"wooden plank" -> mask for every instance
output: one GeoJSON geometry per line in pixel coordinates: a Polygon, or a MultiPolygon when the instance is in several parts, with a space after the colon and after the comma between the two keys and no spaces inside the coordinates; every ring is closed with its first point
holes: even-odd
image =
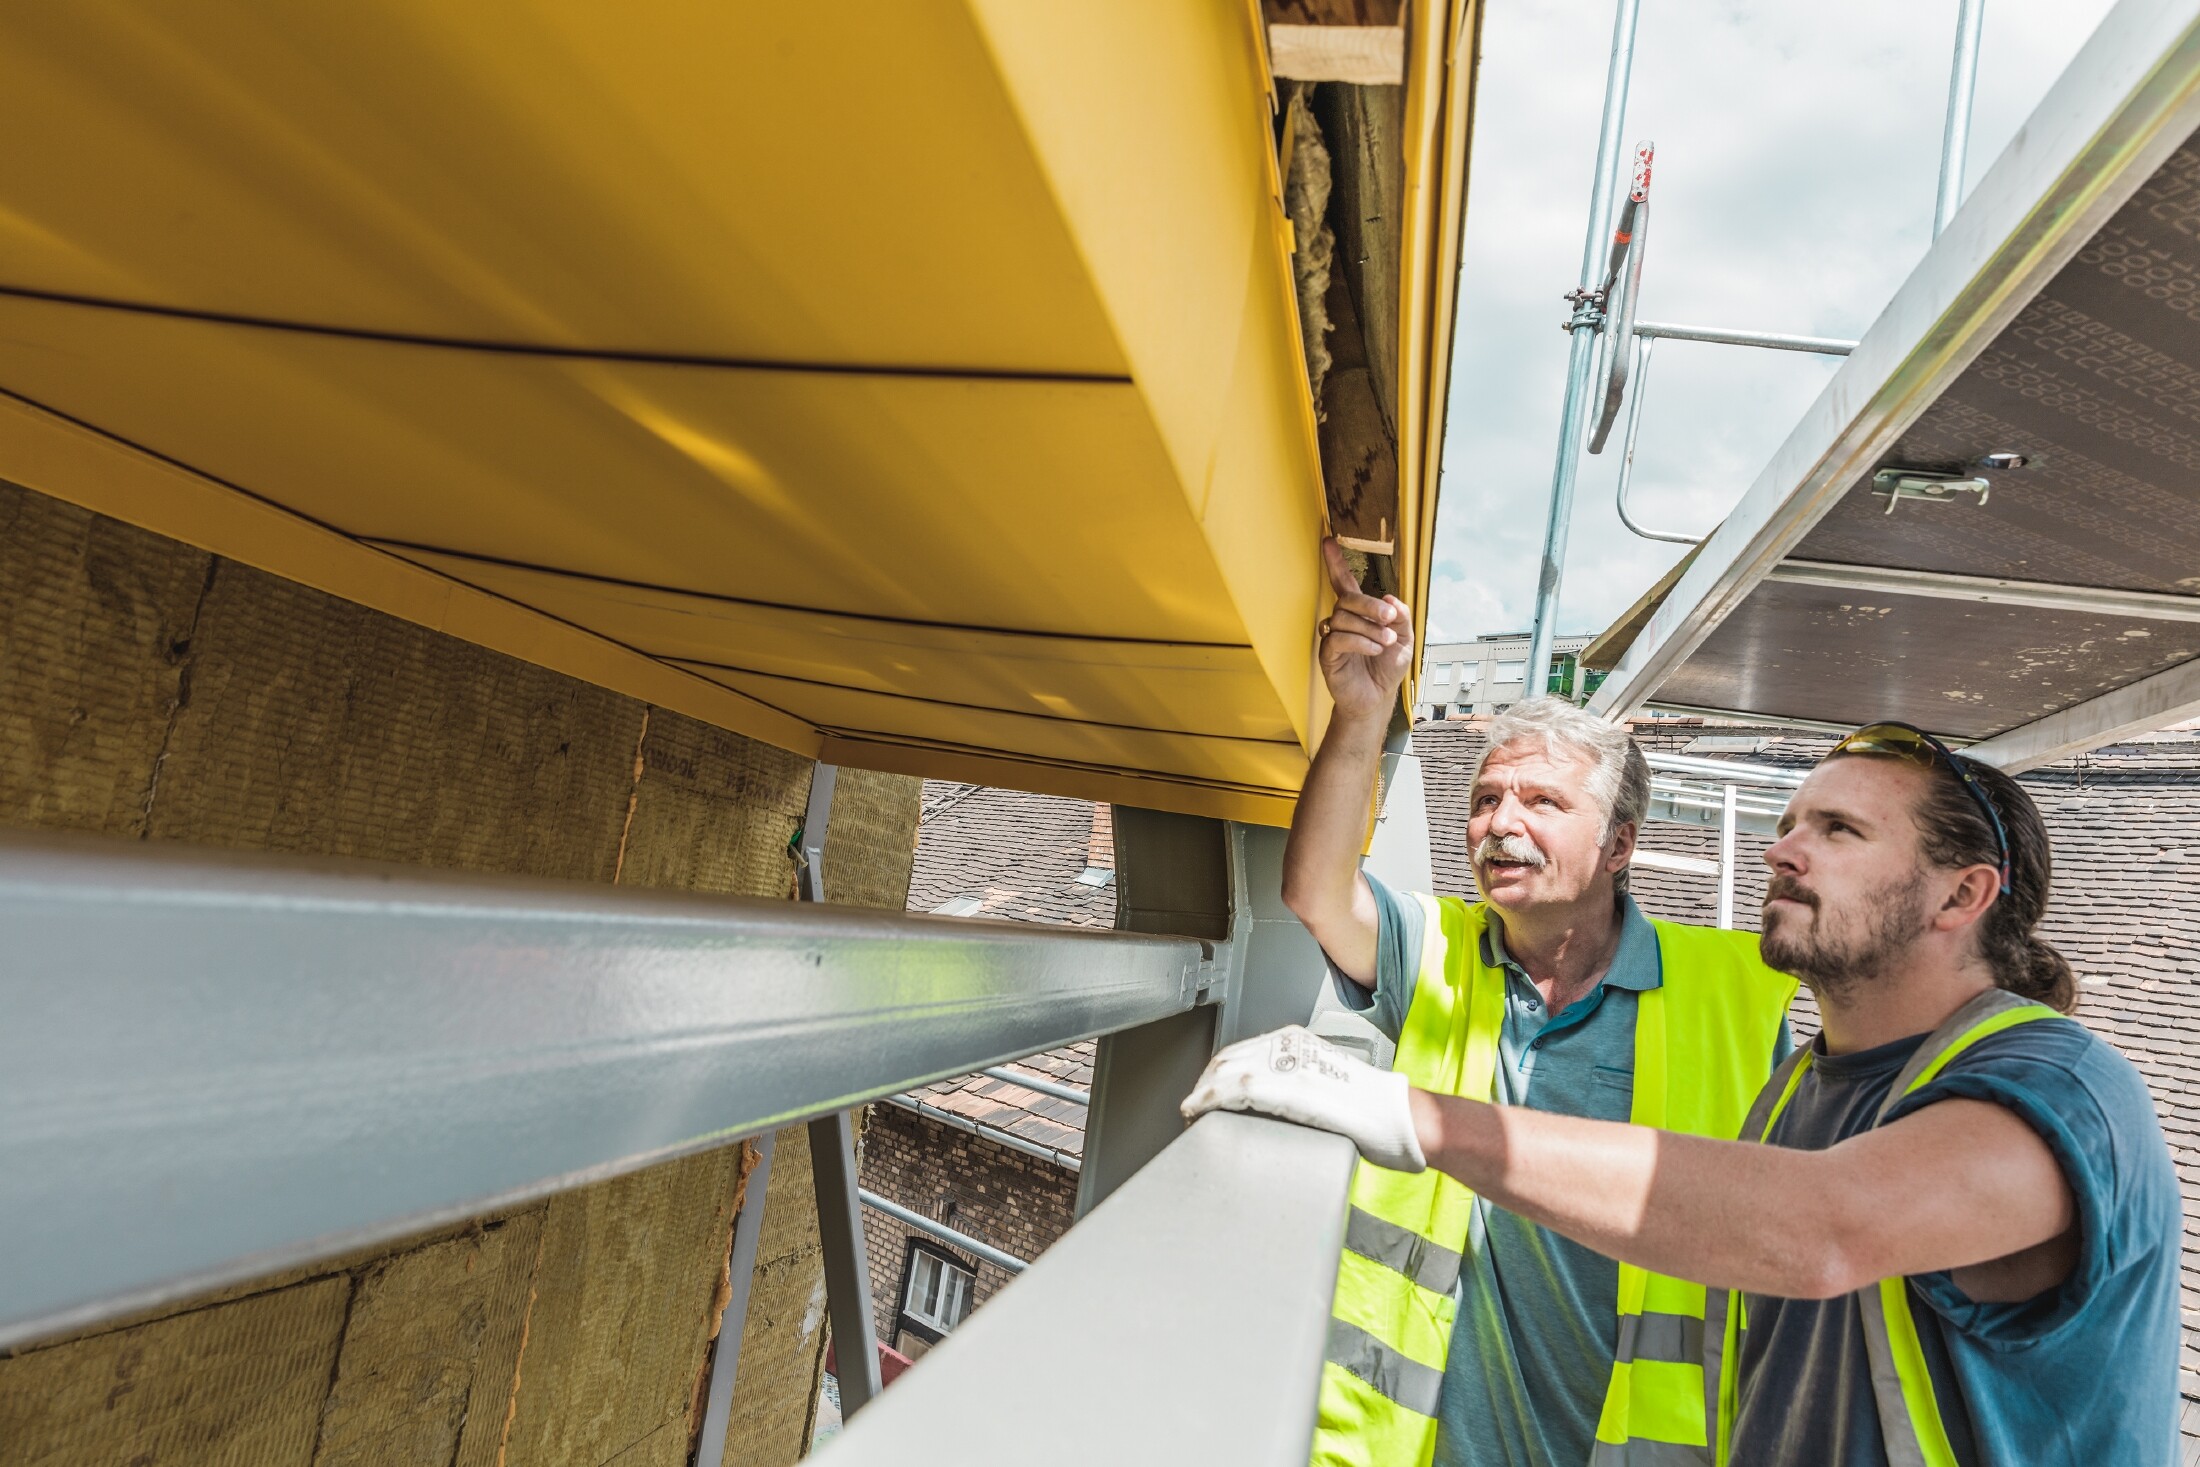
{"type": "Polygon", "coordinates": [[[180,699],[195,617],[212,558],[188,548],[9,484],[0,483],[0,821],[130,835],[140,835],[171,713],[180,699]]]}
{"type": "Polygon", "coordinates": [[[1268,28],[1268,49],[1272,74],[1279,79],[1396,86],[1405,80],[1406,34],[1403,25],[1360,25],[1271,23],[1268,28]]]}
{"type": "Polygon", "coordinates": [[[327,1278],[176,1316],[130,1330],[112,1331],[33,1350],[0,1362],[0,1455],[12,1467],[308,1467],[352,1292],[350,1278],[327,1278]]]}
{"type": "Polygon", "coordinates": [[[494,1467],[501,1459],[546,1209],[538,1207],[465,1235],[378,1261],[361,1270],[332,1385],[323,1408],[314,1467],[379,1467],[386,1463],[431,1463],[443,1467],[494,1467]]]}

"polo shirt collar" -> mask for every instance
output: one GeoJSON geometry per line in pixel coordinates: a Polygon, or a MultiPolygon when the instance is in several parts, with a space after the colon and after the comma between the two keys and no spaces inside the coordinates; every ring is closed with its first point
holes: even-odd
{"type": "MultiPolygon", "coordinates": [[[[1662,962],[1655,928],[1630,895],[1623,893],[1619,897],[1621,928],[1618,947],[1600,984],[1640,992],[1662,987],[1662,962]]],[[[1507,968],[1524,975],[1524,970],[1512,959],[1504,944],[1501,916],[1491,907],[1482,934],[1483,957],[1486,966],[1507,968]]]]}

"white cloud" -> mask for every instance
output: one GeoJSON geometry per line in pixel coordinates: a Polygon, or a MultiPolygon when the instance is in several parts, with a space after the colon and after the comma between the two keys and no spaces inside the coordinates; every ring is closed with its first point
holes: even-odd
{"type": "MultiPolygon", "coordinates": [[[[1860,335],[1928,247],[1955,11],[1954,1],[1852,0],[1837,6],[1651,2],[1643,7],[1625,138],[1658,143],[1642,314],[1647,319],[1847,337],[1860,335]]],[[[1521,629],[1530,624],[1567,358],[1563,301],[1579,270],[1612,16],[1612,0],[1496,0],[1486,18],[1436,555],[1461,573],[1433,577],[1431,618],[1458,635],[1521,629]]],[[[1742,492],[1838,365],[1833,359],[1668,341],[1657,349],[1630,501],[1640,521],[1696,534],[1712,526],[1742,492]]],[[[1993,0],[1987,7],[1967,179],[1976,182],[2108,9],[2108,0],[1993,0]]],[[[1684,547],[1639,540],[1620,526],[1613,505],[1618,438],[1602,456],[1583,458],[1567,557],[1561,631],[1601,630],[1676,560],[1684,547]]]]}

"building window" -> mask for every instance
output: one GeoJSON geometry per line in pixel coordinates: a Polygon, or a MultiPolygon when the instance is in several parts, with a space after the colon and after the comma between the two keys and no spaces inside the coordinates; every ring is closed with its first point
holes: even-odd
{"type": "Polygon", "coordinates": [[[971,895],[958,895],[932,908],[932,914],[956,917],[975,915],[984,907],[984,898],[971,895]]]}
{"type": "Polygon", "coordinates": [[[1493,682],[1500,684],[1521,682],[1525,679],[1526,660],[1501,660],[1496,663],[1493,682]]]}
{"type": "Polygon", "coordinates": [[[974,1276],[972,1272],[920,1246],[911,1252],[902,1311],[909,1320],[941,1335],[951,1330],[969,1314],[974,1276]]]}

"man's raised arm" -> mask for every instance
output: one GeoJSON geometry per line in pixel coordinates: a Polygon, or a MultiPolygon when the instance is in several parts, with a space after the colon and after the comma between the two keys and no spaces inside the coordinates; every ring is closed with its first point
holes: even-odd
{"type": "Polygon", "coordinates": [[[1366,988],[1375,985],[1379,911],[1358,869],[1384,736],[1414,649],[1410,612],[1398,597],[1370,597],[1360,589],[1336,540],[1326,539],[1322,551],[1338,604],[1321,628],[1320,664],[1336,710],[1311,764],[1295,812],[1284,859],[1282,899],[1346,975],[1366,988]]]}

